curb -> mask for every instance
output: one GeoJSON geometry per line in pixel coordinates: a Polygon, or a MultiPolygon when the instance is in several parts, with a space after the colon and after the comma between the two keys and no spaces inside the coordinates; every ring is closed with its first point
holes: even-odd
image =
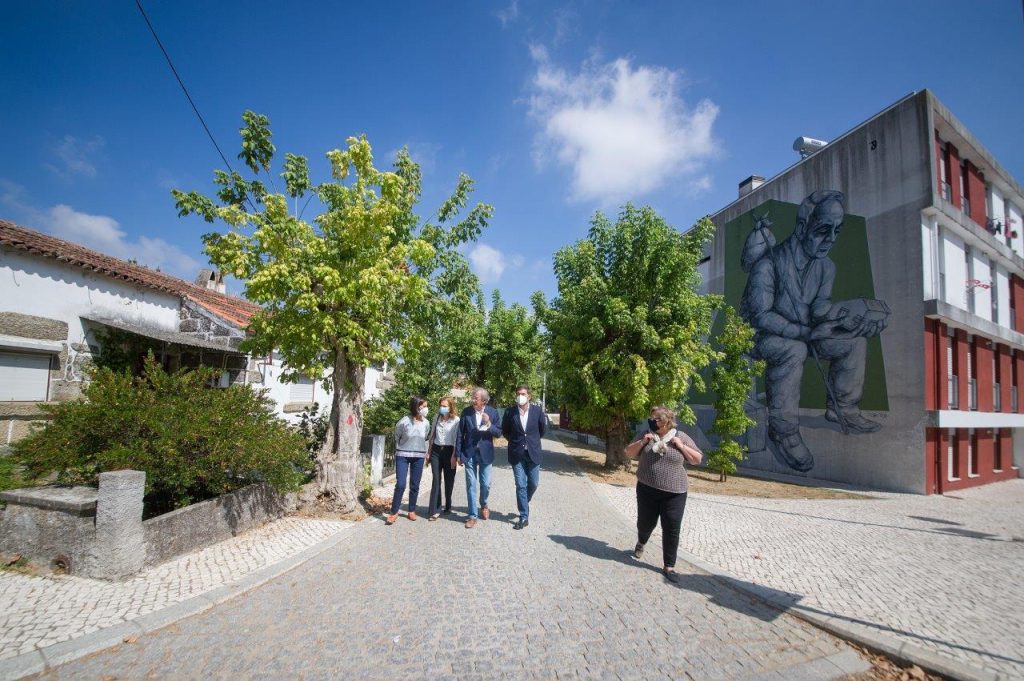
{"type": "MultiPolygon", "coordinates": [[[[56,644],[8,658],[0,660],[0,679],[13,680],[50,671],[61,665],[124,643],[125,638],[151,633],[187,618],[201,613],[258,587],[286,573],[340,543],[357,525],[352,521],[349,526],[341,529],[334,535],[301,551],[293,556],[255,571],[233,583],[219,587],[136,618],[56,644]]],[[[378,518],[370,516],[361,522],[381,522],[378,518]]]]}
{"type": "MultiPolygon", "coordinates": [[[[677,553],[679,558],[714,577],[730,588],[751,595],[781,611],[792,615],[816,627],[824,630],[838,637],[887,656],[901,663],[916,665],[930,673],[961,681],[1004,681],[1010,678],[1004,674],[983,669],[955,660],[914,643],[904,642],[893,636],[879,632],[871,627],[832,616],[803,611],[796,605],[774,594],[774,590],[741,580],[690,552],[680,548],[677,553]]],[[[601,493],[594,493],[618,515],[622,517],[621,512],[601,493]]],[[[597,484],[587,476],[588,481],[592,486],[597,484]]],[[[564,443],[555,441],[564,448],[564,443]]]]}

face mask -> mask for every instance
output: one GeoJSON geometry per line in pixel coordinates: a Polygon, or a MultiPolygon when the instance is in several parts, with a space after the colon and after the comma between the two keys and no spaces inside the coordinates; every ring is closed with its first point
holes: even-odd
{"type": "Polygon", "coordinates": [[[426,418],[429,412],[429,408],[427,407],[421,407],[419,411],[420,416],[426,418]]]}
{"type": "Polygon", "coordinates": [[[657,421],[653,418],[649,418],[647,421],[650,431],[650,432],[655,433],[659,430],[659,425],[657,421]]]}
{"type": "Polygon", "coordinates": [[[517,403],[521,406],[526,405],[528,401],[528,397],[525,395],[519,394],[521,395],[517,395],[517,403]]]}
{"type": "Polygon", "coordinates": [[[440,415],[445,416],[450,412],[449,407],[445,406],[443,406],[439,408],[440,415]]]}

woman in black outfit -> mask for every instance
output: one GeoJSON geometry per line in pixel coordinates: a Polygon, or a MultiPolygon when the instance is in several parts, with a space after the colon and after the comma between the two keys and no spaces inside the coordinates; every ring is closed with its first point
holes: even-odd
{"type": "Polygon", "coordinates": [[[637,474],[638,540],[633,555],[640,560],[646,544],[660,518],[663,534],[663,574],[670,582],[677,583],[678,577],[674,571],[689,482],[684,464],[698,465],[704,456],[689,435],[675,429],[675,413],[668,408],[659,406],[652,409],[648,421],[649,431],[625,448],[625,455],[632,459],[639,459],[637,474]]]}
{"type": "Polygon", "coordinates": [[[431,463],[432,481],[428,514],[428,520],[435,521],[443,511],[446,515],[451,512],[453,491],[458,460],[453,451],[459,418],[454,399],[446,396],[439,400],[439,415],[435,421],[429,437],[427,460],[431,463]],[[441,480],[443,476],[445,504],[442,512],[442,496],[441,480]]]}

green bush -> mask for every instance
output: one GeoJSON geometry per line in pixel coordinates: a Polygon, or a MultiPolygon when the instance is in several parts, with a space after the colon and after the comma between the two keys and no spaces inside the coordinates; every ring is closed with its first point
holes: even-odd
{"type": "MultiPolygon", "coordinates": [[[[0,491],[22,487],[27,484],[22,478],[17,466],[13,458],[0,451],[0,491]]],[[[4,507],[4,502],[0,501],[0,508],[4,507]]]]}
{"type": "Polygon", "coordinates": [[[95,485],[100,472],[127,469],[146,471],[146,513],[148,517],[232,491],[257,481],[265,481],[280,491],[295,489],[303,480],[309,461],[303,437],[274,416],[264,393],[243,385],[222,389],[210,388],[219,371],[205,368],[166,374],[150,355],[140,377],[99,367],[85,390],[84,400],[42,406],[51,419],[48,425],[15,444],[12,456],[33,479],[56,472],[58,483],[95,485]]]}

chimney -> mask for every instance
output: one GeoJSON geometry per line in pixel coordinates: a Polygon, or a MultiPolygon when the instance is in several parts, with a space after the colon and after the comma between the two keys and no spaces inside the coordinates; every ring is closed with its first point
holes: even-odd
{"type": "Polygon", "coordinates": [[[739,183],[738,188],[740,198],[750,193],[765,183],[765,178],[761,176],[753,175],[739,183]]]}
{"type": "Polygon", "coordinates": [[[198,285],[207,289],[213,290],[219,293],[226,293],[226,286],[222,275],[219,271],[208,269],[202,269],[194,282],[198,285]]]}

